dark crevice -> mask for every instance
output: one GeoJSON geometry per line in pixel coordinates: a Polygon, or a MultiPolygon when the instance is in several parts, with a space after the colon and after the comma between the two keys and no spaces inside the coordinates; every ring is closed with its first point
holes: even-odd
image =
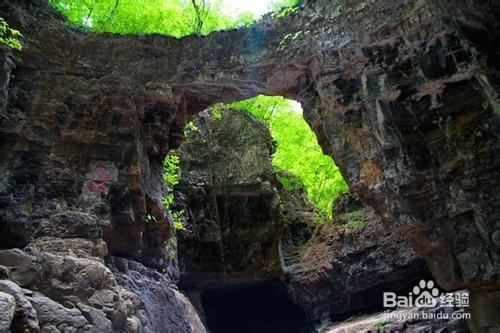
{"type": "Polygon", "coordinates": [[[304,333],[310,331],[304,311],[299,307],[291,302],[287,294],[285,285],[280,280],[262,281],[222,287],[218,287],[204,290],[201,294],[201,299],[207,325],[210,331],[214,333],[280,333],[304,333]]]}

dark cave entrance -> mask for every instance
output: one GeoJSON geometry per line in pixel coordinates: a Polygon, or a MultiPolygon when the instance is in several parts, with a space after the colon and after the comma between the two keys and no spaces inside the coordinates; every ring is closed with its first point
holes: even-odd
{"type": "Polygon", "coordinates": [[[276,280],[261,281],[207,289],[201,292],[201,301],[205,317],[206,324],[211,332],[218,333],[305,333],[310,331],[304,311],[290,300],[283,282],[276,280]]]}

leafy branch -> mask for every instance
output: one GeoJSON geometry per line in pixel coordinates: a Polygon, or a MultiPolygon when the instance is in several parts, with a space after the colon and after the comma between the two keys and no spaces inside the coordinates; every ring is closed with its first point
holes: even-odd
{"type": "Polygon", "coordinates": [[[0,17],[0,45],[4,45],[11,49],[19,51],[22,50],[22,45],[20,39],[23,37],[19,30],[13,29],[7,22],[3,17],[0,17]]]}
{"type": "Polygon", "coordinates": [[[175,199],[173,191],[174,186],[179,183],[179,178],[180,156],[176,152],[172,152],[167,155],[164,161],[164,170],[163,177],[164,181],[167,186],[167,194],[162,197],[162,202],[165,209],[172,212],[173,226],[175,230],[180,231],[184,231],[185,229],[184,225],[182,222],[185,214],[185,210],[175,211],[173,209],[175,199]]]}

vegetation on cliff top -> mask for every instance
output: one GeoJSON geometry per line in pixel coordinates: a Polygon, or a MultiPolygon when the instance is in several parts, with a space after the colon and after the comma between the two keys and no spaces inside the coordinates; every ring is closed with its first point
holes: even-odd
{"type": "MultiPolygon", "coordinates": [[[[226,0],[151,0],[147,2],[139,0],[49,0],[52,6],[63,13],[71,22],[83,29],[96,32],[127,33],[157,33],[179,37],[186,36],[194,33],[205,34],[216,30],[227,29],[253,23],[258,17],[249,12],[243,12],[236,16],[223,11],[226,0]]],[[[325,218],[331,218],[331,203],[340,193],[348,190],[346,183],[331,158],[323,154],[314,134],[303,119],[301,113],[293,110],[291,102],[280,97],[259,96],[252,99],[231,104],[230,107],[245,110],[264,121],[269,126],[272,135],[277,144],[277,150],[273,158],[273,165],[278,170],[286,170],[300,178],[306,187],[311,200],[325,218]]],[[[277,17],[289,12],[289,8],[298,5],[300,0],[270,0],[268,11],[280,12],[277,17]]],[[[171,187],[176,183],[170,179],[174,173],[166,166],[165,182],[171,187]]],[[[170,195],[164,198],[164,204],[171,211],[173,199],[170,195]]],[[[166,164],[173,162],[167,159],[166,164]]]]}
{"type": "MultiPolygon", "coordinates": [[[[155,33],[181,37],[195,33],[200,34],[207,34],[213,31],[227,29],[250,24],[259,18],[251,12],[229,13],[223,10],[227,0],[150,0],[146,1],[138,0],[49,0],[50,4],[65,15],[69,21],[83,29],[98,32],[107,32],[123,34],[137,33],[150,34],[155,33]]],[[[291,6],[296,6],[300,0],[269,0],[269,11],[281,11],[291,6]]]]}
{"type": "MultiPolygon", "coordinates": [[[[276,143],[276,151],[273,157],[273,165],[276,170],[286,170],[299,178],[306,188],[310,199],[315,205],[324,219],[330,219],[332,215],[332,202],[339,194],[348,191],[348,187],[343,177],[331,157],[324,155],[315,135],[303,118],[301,109],[296,106],[295,102],[279,97],[272,97],[260,95],[254,98],[222,106],[228,108],[247,111],[267,124],[276,143]]],[[[285,187],[293,187],[293,182],[289,182],[285,179],[280,179],[285,187]]]]}

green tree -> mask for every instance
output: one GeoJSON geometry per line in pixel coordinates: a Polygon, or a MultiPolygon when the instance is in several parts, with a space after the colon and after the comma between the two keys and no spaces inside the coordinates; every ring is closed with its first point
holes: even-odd
{"type": "Polygon", "coordinates": [[[271,11],[277,12],[287,8],[292,8],[298,6],[300,2],[300,0],[273,0],[271,3],[270,7],[271,11]]]}
{"type": "MultiPolygon", "coordinates": [[[[205,35],[213,31],[227,29],[250,24],[257,19],[250,13],[244,13],[235,19],[222,12],[223,0],[87,0],[49,0],[50,4],[65,15],[69,21],[84,29],[99,32],[108,32],[122,34],[135,34],[139,33],[150,34],[155,33],[181,37],[196,33],[205,35]]],[[[279,10],[288,5],[297,4],[299,0],[280,0],[271,4],[270,10],[279,10]]]]}
{"type": "Polygon", "coordinates": [[[301,111],[294,106],[292,101],[279,97],[261,96],[227,105],[219,106],[247,111],[256,117],[262,120],[269,126],[271,134],[277,145],[273,160],[273,166],[278,170],[285,170],[300,178],[308,192],[308,196],[318,209],[325,219],[332,217],[332,201],[341,193],[348,191],[348,186],[331,157],[324,155],[315,135],[303,118],[301,111]]]}

